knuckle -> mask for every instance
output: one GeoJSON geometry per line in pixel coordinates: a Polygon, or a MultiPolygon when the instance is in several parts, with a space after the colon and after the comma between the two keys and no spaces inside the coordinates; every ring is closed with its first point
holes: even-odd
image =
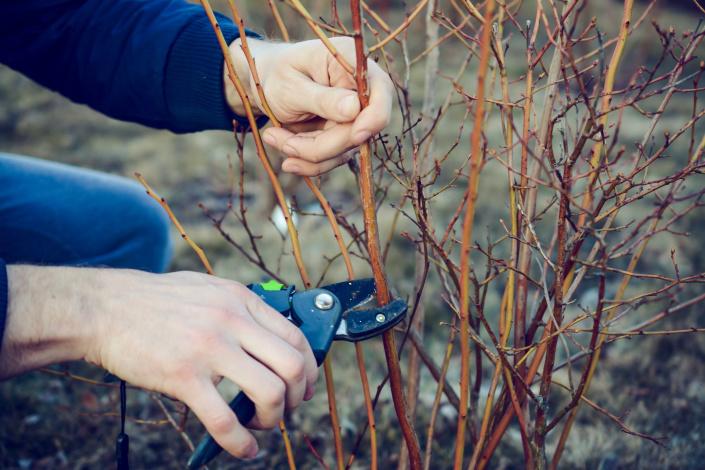
{"type": "Polygon", "coordinates": [[[176,364],[171,363],[165,365],[163,369],[164,377],[159,385],[154,389],[171,396],[179,398],[186,396],[191,388],[201,380],[200,374],[190,364],[186,365],[176,364]]]}
{"type": "Polygon", "coordinates": [[[282,409],[285,402],[286,394],[286,384],[281,380],[273,380],[269,387],[266,387],[261,397],[262,405],[269,410],[277,410],[282,409]]]}
{"type": "Polygon", "coordinates": [[[322,166],[316,166],[311,172],[310,176],[315,177],[321,176],[327,172],[322,166]]]}
{"type": "Polygon", "coordinates": [[[326,159],[324,155],[316,149],[312,149],[309,154],[304,157],[308,162],[313,164],[317,167],[312,171],[318,171],[318,167],[319,167],[321,163],[325,162],[326,159]]]}
{"type": "Polygon", "coordinates": [[[263,310],[274,311],[274,309],[268,304],[258,295],[251,290],[244,286],[240,286],[243,287],[233,292],[238,298],[242,300],[246,309],[250,312],[254,312],[263,310]]]}
{"type": "Polygon", "coordinates": [[[313,92],[312,100],[313,108],[318,116],[323,115],[325,110],[327,110],[332,107],[331,104],[331,95],[327,92],[328,90],[321,89],[314,93],[313,92]]]}
{"type": "Polygon", "coordinates": [[[183,384],[185,385],[193,383],[198,380],[198,374],[190,362],[186,361],[175,361],[167,363],[164,368],[165,372],[165,375],[170,383],[177,384],[183,384]]]}
{"type": "Polygon", "coordinates": [[[305,351],[309,346],[308,341],[302,331],[291,323],[287,322],[287,328],[284,334],[284,340],[298,351],[301,352],[305,351]]]}
{"type": "Polygon", "coordinates": [[[312,161],[318,164],[319,168],[331,158],[327,155],[320,152],[316,152],[312,157],[312,161]]]}
{"type": "Polygon", "coordinates": [[[210,419],[209,424],[209,429],[212,434],[221,436],[226,435],[232,432],[236,428],[237,419],[233,413],[220,413],[215,415],[210,419]]]}
{"type": "MultiPolygon", "coordinates": [[[[204,319],[208,321],[203,323],[205,328],[205,325],[220,324],[224,321],[227,321],[230,315],[230,313],[226,307],[215,304],[208,307],[203,307],[201,315],[204,319]]],[[[198,336],[206,335],[204,330],[196,329],[194,333],[198,336]]]]}
{"type": "Polygon", "coordinates": [[[251,295],[255,294],[250,290],[243,284],[239,282],[235,281],[228,280],[225,284],[225,288],[233,295],[240,297],[251,295]]]}
{"type": "Polygon", "coordinates": [[[256,442],[254,438],[250,436],[247,438],[242,440],[236,443],[232,449],[231,448],[231,452],[235,457],[242,458],[246,458],[251,457],[252,449],[256,447],[256,442]]]}
{"type": "MultiPolygon", "coordinates": [[[[202,353],[210,351],[219,351],[224,342],[224,340],[222,332],[217,330],[203,330],[193,335],[191,343],[195,351],[201,351],[202,353]]],[[[222,318],[219,318],[217,324],[224,324],[227,317],[227,315],[221,315],[222,318]]]]}
{"type": "Polygon", "coordinates": [[[296,383],[305,379],[306,371],[304,356],[298,352],[292,353],[287,362],[285,372],[283,377],[287,383],[296,383]]]}

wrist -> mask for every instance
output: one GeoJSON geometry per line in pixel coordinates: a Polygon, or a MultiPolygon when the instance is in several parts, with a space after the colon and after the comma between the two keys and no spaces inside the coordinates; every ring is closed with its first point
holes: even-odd
{"type": "MultiPolygon", "coordinates": [[[[236,74],[243,87],[247,101],[255,117],[263,115],[264,111],[260,101],[255,81],[245,54],[242,49],[242,39],[238,38],[229,45],[230,54],[236,74]]],[[[247,43],[249,51],[255,62],[260,81],[264,79],[264,64],[266,60],[265,55],[277,44],[270,41],[248,36],[247,43]]],[[[227,103],[236,115],[245,117],[247,115],[245,106],[235,86],[230,78],[227,64],[225,64],[223,80],[227,103]]]]}
{"type": "Polygon", "coordinates": [[[94,323],[90,314],[94,288],[93,277],[83,269],[63,267],[43,267],[23,265],[12,265],[7,267],[8,283],[8,299],[7,320],[0,358],[0,379],[13,376],[42,367],[58,363],[84,359],[90,348],[91,340],[94,335],[94,323]]]}

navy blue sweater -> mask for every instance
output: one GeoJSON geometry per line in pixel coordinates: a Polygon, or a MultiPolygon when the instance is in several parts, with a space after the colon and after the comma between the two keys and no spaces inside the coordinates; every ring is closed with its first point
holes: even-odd
{"type": "MultiPolygon", "coordinates": [[[[246,126],[246,119],[236,117],[227,106],[223,88],[223,56],[212,27],[202,7],[177,0],[0,0],[0,62],[78,103],[85,104],[111,117],[181,133],[212,129],[233,130],[233,119],[246,126]]],[[[4,331],[7,306],[7,278],[4,261],[0,260],[0,348],[4,331]]],[[[236,27],[226,16],[218,15],[219,24],[228,44],[240,36],[236,27]]]]}

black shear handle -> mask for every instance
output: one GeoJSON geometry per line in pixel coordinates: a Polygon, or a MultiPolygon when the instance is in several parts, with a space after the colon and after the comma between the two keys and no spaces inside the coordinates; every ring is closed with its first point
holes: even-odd
{"type": "MultiPolygon", "coordinates": [[[[224,449],[208,434],[206,434],[195,449],[187,464],[187,469],[197,469],[206,464],[220,453],[224,449]]],[[[229,407],[233,410],[240,423],[247,423],[255,416],[255,405],[243,392],[239,392],[233,400],[229,403],[229,407]]]]}
{"type": "MultiPolygon", "coordinates": [[[[291,315],[290,320],[299,326],[306,337],[310,345],[319,366],[324,361],[342,317],[341,302],[329,292],[322,289],[313,289],[292,295],[293,288],[285,290],[275,290],[269,291],[257,289],[251,289],[257,293],[269,304],[282,313],[287,313],[291,315]],[[324,308],[320,308],[322,294],[330,298],[329,303],[324,308]]],[[[207,433],[202,439],[187,463],[187,469],[196,469],[208,463],[222,451],[222,447],[207,433]]],[[[255,416],[255,405],[243,392],[239,392],[229,404],[241,424],[246,425],[255,416]]]]}
{"type": "MultiPolygon", "coordinates": [[[[203,437],[187,462],[187,469],[197,469],[207,464],[218,455],[222,452],[222,448],[208,432],[203,437]]],[[[228,405],[233,410],[240,423],[247,424],[255,416],[255,405],[245,393],[240,391],[228,405]]],[[[322,360],[317,363],[320,366],[322,360]]]]}

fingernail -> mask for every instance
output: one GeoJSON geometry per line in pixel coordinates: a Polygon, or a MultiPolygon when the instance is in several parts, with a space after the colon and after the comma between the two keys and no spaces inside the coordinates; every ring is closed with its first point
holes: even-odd
{"type": "Polygon", "coordinates": [[[362,131],[355,135],[353,140],[353,144],[358,146],[360,145],[371,138],[372,134],[368,131],[362,131]]]}
{"type": "Polygon", "coordinates": [[[341,100],[338,106],[338,110],[341,116],[349,118],[352,118],[356,110],[356,96],[350,95],[341,100]]]}
{"type": "Polygon", "coordinates": [[[290,157],[297,157],[299,156],[297,151],[292,147],[289,145],[284,145],[283,149],[282,149],[285,154],[290,157]]]}
{"type": "Polygon", "coordinates": [[[276,146],[276,142],[274,138],[269,134],[266,133],[263,135],[263,139],[266,144],[272,146],[276,146]]]}
{"type": "Polygon", "coordinates": [[[304,396],[304,400],[307,401],[311,399],[314,396],[316,387],[313,385],[307,389],[304,396]]]}
{"type": "Polygon", "coordinates": [[[248,459],[252,459],[253,458],[257,455],[259,450],[257,444],[254,444],[249,450],[246,454],[244,458],[248,459]]]}

